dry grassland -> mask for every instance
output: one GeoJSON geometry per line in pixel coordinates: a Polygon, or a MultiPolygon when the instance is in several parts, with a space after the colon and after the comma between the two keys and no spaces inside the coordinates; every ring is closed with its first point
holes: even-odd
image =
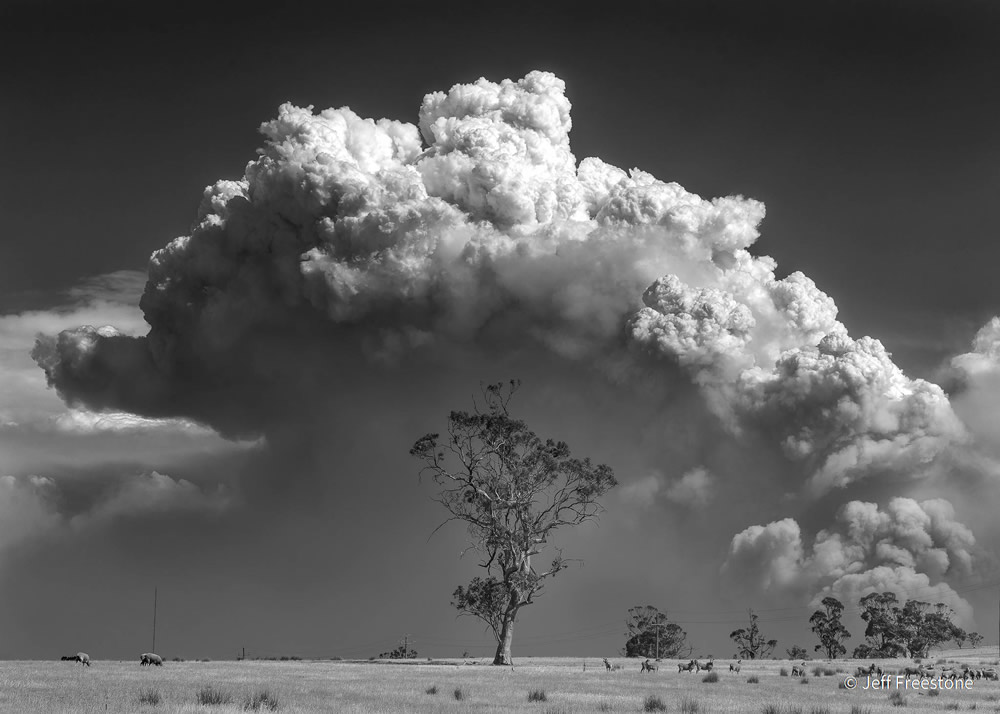
{"type": "MultiPolygon", "coordinates": [[[[791,670],[790,661],[744,662],[740,674],[729,673],[727,660],[717,661],[718,682],[703,683],[704,674],[678,673],[675,661],[663,660],[657,673],[641,674],[638,661],[615,657],[611,662],[624,666],[621,671],[607,672],[599,658],[523,658],[513,670],[449,660],[385,663],[324,661],[272,662],[168,662],[162,667],[140,667],[138,662],[95,661],[91,668],[65,662],[0,662],[0,712],[35,714],[142,712],[152,714],[204,713],[229,714],[246,711],[255,695],[266,694],[258,711],[268,712],[268,703],[276,700],[278,711],[293,713],[348,712],[383,713],[406,712],[531,712],[539,714],[562,714],[572,712],[643,712],[647,697],[659,698],[669,711],[690,714],[763,714],[768,711],[786,714],[879,714],[889,712],[1000,711],[1000,682],[978,680],[969,691],[945,691],[936,696],[914,691],[904,691],[902,709],[891,704],[888,691],[848,691],[838,686],[860,663],[852,660],[807,662],[808,681],[780,675],[780,669],[791,670]],[[208,687],[231,701],[225,704],[198,704],[198,694],[208,687]],[[759,683],[748,683],[746,679],[756,676],[759,683]]],[[[977,666],[998,661],[994,651],[950,653],[949,660],[977,666]]],[[[891,672],[912,662],[898,659],[881,665],[891,672]]]]}

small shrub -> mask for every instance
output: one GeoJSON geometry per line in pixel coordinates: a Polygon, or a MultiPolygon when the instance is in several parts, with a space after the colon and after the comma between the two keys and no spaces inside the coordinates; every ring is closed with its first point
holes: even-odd
{"type": "Polygon", "coordinates": [[[681,702],[680,709],[681,714],[699,714],[701,710],[699,701],[684,698],[681,702]]]}
{"type": "Polygon", "coordinates": [[[145,705],[158,706],[161,702],[161,696],[157,690],[150,689],[141,691],[138,696],[138,703],[141,705],[145,705]]]}
{"type": "Polygon", "coordinates": [[[204,658],[200,660],[200,662],[204,662],[206,663],[211,661],[211,660],[207,658],[204,658]]]}
{"type": "Polygon", "coordinates": [[[756,675],[751,675],[746,681],[750,684],[758,684],[759,682],[759,677],[756,675]]]}
{"type": "Polygon", "coordinates": [[[789,672],[787,668],[782,667],[779,671],[779,676],[789,676],[789,672]]]}
{"type": "Polygon", "coordinates": [[[851,709],[851,714],[873,714],[873,710],[871,708],[854,705],[851,709]]]}
{"type": "Polygon", "coordinates": [[[898,691],[893,691],[889,696],[889,701],[891,705],[895,707],[899,707],[906,706],[905,698],[902,693],[898,691]]]}
{"type": "Polygon", "coordinates": [[[932,689],[927,691],[927,696],[931,697],[938,696],[940,695],[940,691],[936,689],[932,689]]]}
{"type": "Polygon", "coordinates": [[[841,680],[838,684],[838,689],[844,690],[848,689],[847,688],[845,681],[841,680]]]}
{"type": "Polygon", "coordinates": [[[802,709],[799,707],[795,707],[789,706],[785,707],[775,704],[767,704],[762,710],[763,714],[802,714],[802,709]]]}
{"type": "Polygon", "coordinates": [[[466,695],[461,688],[456,688],[453,693],[455,700],[460,701],[464,700],[466,695]]]}
{"type": "Polygon", "coordinates": [[[961,707],[960,706],[957,702],[952,702],[945,705],[944,710],[957,710],[961,707]]]}
{"type": "Polygon", "coordinates": [[[667,710],[666,704],[657,696],[651,695],[645,698],[643,712],[659,712],[667,710]]]}
{"type": "Polygon", "coordinates": [[[338,656],[334,656],[329,658],[330,661],[341,661],[342,659],[342,657],[338,656]]]}
{"type": "Polygon", "coordinates": [[[199,704],[211,706],[214,705],[224,705],[232,703],[232,695],[222,690],[216,689],[209,685],[204,687],[197,692],[197,700],[199,704]]]}
{"type": "Polygon", "coordinates": [[[547,696],[544,690],[538,689],[529,692],[528,697],[528,702],[543,702],[547,701],[547,696]]]}
{"type": "Polygon", "coordinates": [[[438,693],[438,689],[436,685],[432,685],[432,686],[426,689],[425,693],[429,695],[435,695],[438,693]]]}
{"type": "Polygon", "coordinates": [[[802,677],[804,678],[801,678],[799,683],[802,684],[809,684],[810,682],[810,680],[806,677],[802,677]]]}
{"type": "Polygon", "coordinates": [[[244,711],[259,711],[263,710],[272,711],[277,711],[279,707],[278,699],[275,695],[267,690],[261,690],[250,695],[245,699],[243,707],[244,711]]]}
{"type": "Polygon", "coordinates": [[[611,704],[603,700],[598,706],[598,712],[610,712],[614,710],[611,704]]]}
{"type": "Polygon", "coordinates": [[[703,683],[715,683],[719,681],[719,676],[717,672],[711,670],[702,680],[703,683]]]}

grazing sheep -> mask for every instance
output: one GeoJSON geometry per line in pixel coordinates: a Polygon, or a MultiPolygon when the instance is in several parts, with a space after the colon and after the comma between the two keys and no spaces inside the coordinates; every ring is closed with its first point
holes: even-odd
{"type": "Polygon", "coordinates": [[[714,666],[714,659],[710,659],[702,668],[706,671],[708,672],[712,671],[712,670],[714,666]]]}
{"type": "Polygon", "coordinates": [[[793,665],[791,672],[791,677],[804,677],[806,673],[806,669],[805,662],[800,665],[793,665]]]}
{"type": "Polygon", "coordinates": [[[641,663],[641,672],[652,672],[657,671],[658,665],[647,658],[644,662],[641,663]]]}
{"type": "Polygon", "coordinates": [[[608,659],[603,657],[603,661],[606,668],[606,671],[612,671],[612,666],[608,659]]]}
{"type": "Polygon", "coordinates": [[[75,657],[76,661],[77,661],[82,665],[91,666],[91,662],[90,657],[87,653],[79,652],[75,657]]]}
{"type": "Polygon", "coordinates": [[[148,666],[153,665],[158,666],[162,666],[163,660],[161,656],[153,653],[142,653],[140,660],[140,666],[148,666]]]}
{"type": "Polygon", "coordinates": [[[729,668],[729,672],[734,672],[738,674],[740,672],[742,659],[741,659],[734,663],[730,663],[729,668]]]}
{"type": "Polygon", "coordinates": [[[696,671],[700,671],[700,666],[697,661],[692,659],[686,665],[678,664],[679,672],[688,671],[686,672],[696,671]]]}

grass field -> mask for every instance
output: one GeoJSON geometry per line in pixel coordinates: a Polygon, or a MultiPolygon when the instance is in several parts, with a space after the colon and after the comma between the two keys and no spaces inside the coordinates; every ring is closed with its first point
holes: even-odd
{"type": "MultiPolygon", "coordinates": [[[[638,661],[615,657],[612,662],[623,666],[622,671],[606,672],[600,658],[527,658],[516,660],[515,669],[466,664],[461,659],[391,663],[324,661],[167,662],[163,667],[139,667],[138,662],[95,661],[91,668],[60,661],[0,661],[0,712],[39,714],[118,712],[212,712],[223,714],[251,710],[257,694],[258,711],[268,712],[270,702],[281,712],[535,712],[543,714],[578,712],[642,712],[648,697],[658,697],[670,712],[693,714],[751,713],[774,714],[875,714],[904,711],[941,712],[955,710],[1000,711],[1000,682],[978,680],[969,691],[945,691],[936,696],[914,691],[904,692],[903,710],[890,702],[890,691],[849,691],[838,686],[860,661],[808,661],[806,681],[779,674],[792,667],[789,661],[744,662],[740,674],[729,673],[727,660],[717,661],[718,682],[702,682],[704,674],[678,673],[675,661],[663,660],[657,673],[641,674],[638,661]],[[208,687],[230,703],[200,704],[197,696],[208,687]],[[746,679],[756,676],[759,683],[748,683],[746,679]]],[[[991,652],[958,652],[930,657],[925,664],[942,659],[977,666],[997,662],[995,647],[991,652]]],[[[891,672],[910,664],[909,660],[882,661],[883,669],[891,672]]]]}

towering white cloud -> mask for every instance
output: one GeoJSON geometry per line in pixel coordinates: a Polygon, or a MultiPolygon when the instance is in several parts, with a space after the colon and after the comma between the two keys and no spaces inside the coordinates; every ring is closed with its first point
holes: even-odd
{"type": "Polygon", "coordinates": [[[856,603],[859,598],[874,591],[892,590],[901,598],[947,603],[966,622],[971,622],[972,608],[944,579],[953,576],[970,576],[977,550],[975,537],[969,528],[957,520],[953,505],[945,499],[931,499],[921,502],[904,497],[890,499],[884,510],[871,502],[851,501],[842,507],[832,528],[820,530],[808,547],[798,523],[790,518],[748,528],[733,537],[724,570],[728,576],[753,585],[765,592],[812,596],[813,606],[830,593],[846,603],[856,603]]]}
{"type": "Polygon", "coordinates": [[[852,340],[837,320],[835,303],[800,272],[777,280],[773,260],[749,255],[765,210],[760,202],[736,196],[707,200],[637,169],[626,172],[593,157],[578,163],[569,148],[570,106],[562,80],[547,72],[533,72],[519,81],[478,82],[426,95],[416,126],[396,121],[363,119],[347,108],[320,111],[283,104],[277,118],[262,125],[265,144],[240,181],[221,181],[206,189],[194,231],[153,254],[141,306],[150,330],[143,338],[85,326],[39,342],[34,354],[66,401],[98,409],[119,409],[150,417],[180,416],[203,421],[228,434],[256,434],[297,412],[304,393],[315,398],[318,376],[357,368],[373,356],[389,360],[448,341],[475,343],[502,329],[510,341],[543,344],[561,355],[621,366],[627,354],[622,339],[662,360],[665,373],[680,367],[701,387],[711,406],[734,428],[763,428],[812,474],[814,491],[844,485],[870,472],[869,465],[918,471],[964,434],[943,393],[932,384],[905,378],[875,339],[852,340]]]}

